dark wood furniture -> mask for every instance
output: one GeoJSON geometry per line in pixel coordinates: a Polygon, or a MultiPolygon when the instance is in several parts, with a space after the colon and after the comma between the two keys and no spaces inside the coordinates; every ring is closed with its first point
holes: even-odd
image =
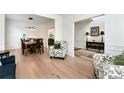
{"type": "Polygon", "coordinates": [[[24,54],[24,49],[25,51],[26,47],[24,43],[24,39],[21,39],[21,46],[22,54],[24,54]]]}
{"type": "Polygon", "coordinates": [[[8,57],[10,52],[7,50],[2,50],[4,51],[0,51],[0,58],[1,58],[5,57],[3,56],[8,57]]]}
{"type": "Polygon", "coordinates": [[[39,52],[37,53],[40,53],[41,55],[41,50],[43,54],[44,52],[43,39],[41,37],[40,39],[36,39],[35,49],[39,52]]]}
{"type": "Polygon", "coordinates": [[[87,50],[90,49],[94,49],[99,51],[100,53],[102,49],[102,52],[104,52],[104,42],[88,42],[90,41],[86,42],[86,46],[87,50]]]}
{"type": "Polygon", "coordinates": [[[41,50],[43,54],[44,53],[44,49],[43,38],[29,38],[31,39],[23,40],[21,39],[22,53],[23,54],[27,55],[28,50],[30,50],[32,54],[34,51],[36,53],[37,50],[39,54],[40,53],[41,55],[41,50]],[[25,52],[25,53],[24,54],[24,52],[25,52]]]}

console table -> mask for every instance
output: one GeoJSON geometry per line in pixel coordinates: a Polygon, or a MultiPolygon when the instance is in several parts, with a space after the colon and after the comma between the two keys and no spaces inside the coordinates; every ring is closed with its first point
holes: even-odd
{"type": "Polygon", "coordinates": [[[102,52],[100,50],[103,50],[102,51],[103,53],[104,51],[104,42],[88,42],[90,41],[86,42],[86,47],[88,49],[86,50],[91,49],[99,50],[99,52],[102,52]]]}

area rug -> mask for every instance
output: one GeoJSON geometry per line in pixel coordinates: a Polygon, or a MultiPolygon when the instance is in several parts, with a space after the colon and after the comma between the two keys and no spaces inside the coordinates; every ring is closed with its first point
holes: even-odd
{"type": "Polygon", "coordinates": [[[75,50],[75,56],[82,57],[84,57],[92,59],[93,56],[96,52],[91,51],[82,49],[78,49],[80,50],[75,50]]]}

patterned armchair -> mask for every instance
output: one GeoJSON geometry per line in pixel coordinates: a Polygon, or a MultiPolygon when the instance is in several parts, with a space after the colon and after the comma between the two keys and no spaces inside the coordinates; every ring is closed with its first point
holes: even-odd
{"type": "Polygon", "coordinates": [[[93,57],[93,62],[94,60],[93,65],[94,63],[96,77],[100,79],[124,79],[124,66],[116,65],[114,65],[114,59],[116,58],[111,55],[99,54],[95,54],[93,57]]]}
{"type": "Polygon", "coordinates": [[[50,55],[50,58],[57,57],[55,58],[60,58],[64,59],[66,55],[67,48],[67,44],[66,41],[56,41],[54,42],[55,44],[60,43],[60,48],[58,49],[54,49],[54,46],[50,46],[50,53],[49,51],[50,55]]]}

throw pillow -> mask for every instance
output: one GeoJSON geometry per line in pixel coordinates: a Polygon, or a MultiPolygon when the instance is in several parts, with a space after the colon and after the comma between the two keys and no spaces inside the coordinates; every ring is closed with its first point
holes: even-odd
{"type": "Polygon", "coordinates": [[[117,65],[124,65],[124,53],[122,53],[122,54],[115,57],[114,64],[117,65]]]}
{"type": "Polygon", "coordinates": [[[55,43],[54,45],[54,49],[60,49],[61,47],[60,43],[55,43]]]}

